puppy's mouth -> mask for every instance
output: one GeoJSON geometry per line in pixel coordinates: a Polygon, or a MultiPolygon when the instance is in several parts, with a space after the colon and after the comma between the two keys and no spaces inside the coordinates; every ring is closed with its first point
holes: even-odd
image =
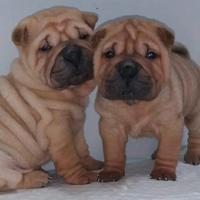
{"type": "Polygon", "coordinates": [[[126,60],[117,64],[113,73],[107,77],[103,83],[103,87],[100,87],[100,92],[102,96],[110,100],[122,100],[127,102],[136,101],[149,101],[154,99],[156,95],[154,91],[154,84],[152,79],[149,74],[148,74],[144,71],[142,66],[138,63],[132,60],[126,60]]]}
{"type": "Polygon", "coordinates": [[[75,86],[78,86],[93,78],[93,55],[91,49],[75,44],[70,44],[66,46],[61,50],[56,58],[50,74],[51,84],[54,89],[63,89],[75,86]]]}

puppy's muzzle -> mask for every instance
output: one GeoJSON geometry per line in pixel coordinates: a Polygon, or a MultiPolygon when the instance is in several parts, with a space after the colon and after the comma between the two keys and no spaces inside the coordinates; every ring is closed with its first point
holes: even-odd
{"type": "Polygon", "coordinates": [[[51,74],[51,80],[52,80],[54,84],[53,85],[54,88],[61,89],[66,88],[70,86],[76,86],[81,84],[88,80],[92,79],[93,77],[93,64],[92,60],[93,56],[91,49],[86,47],[75,44],[71,43],[73,44],[68,44],[62,49],[58,55],[55,60],[55,63],[52,69],[51,74]]]}
{"type": "Polygon", "coordinates": [[[114,100],[150,100],[154,97],[152,95],[153,87],[153,83],[149,75],[144,70],[143,66],[136,61],[132,59],[124,59],[115,65],[112,74],[110,74],[107,78],[104,83],[104,88],[102,91],[103,96],[109,99],[114,100]]]}

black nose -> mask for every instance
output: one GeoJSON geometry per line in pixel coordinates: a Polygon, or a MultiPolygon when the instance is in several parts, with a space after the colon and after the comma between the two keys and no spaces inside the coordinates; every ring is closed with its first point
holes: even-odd
{"type": "Polygon", "coordinates": [[[78,68],[82,57],[82,52],[81,47],[74,45],[66,47],[62,50],[62,53],[64,60],[71,63],[76,67],[78,68]]]}
{"type": "Polygon", "coordinates": [[[120,62],[117,66],[118,70],[119,73],[122,78],[122,79],[127,80],[129,80],[135,77],[139,71],[140,68],[140,64],[134,61],[130,60],[128,60],[120,62]]]}

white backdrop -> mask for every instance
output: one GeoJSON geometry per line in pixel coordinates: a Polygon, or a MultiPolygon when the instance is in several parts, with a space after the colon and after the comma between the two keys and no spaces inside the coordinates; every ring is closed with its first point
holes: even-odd
{"type": "MultiPolygon", "coordinates": [[[[99,24],[106,20],[124,15],[141,15],[158,19],[166,23],[176,31],[176,39],[184,43],[189,49],[194,60],[200,63],[200,0],[0,0],[0,74],[4,74],[8,72],[10,63],[13,58],[17,56],[17,52],[10,38],[13,29],[19,20],[28,15],[38,10],[54,6],[63,5],[78,8],[87,11],[92,11],[98,13],[100,18],[98,24],[99,24]]],[[[86,135],[91,152],[96,158],[101,159],[103,158],[101,141],[98,134],[98,117],[93,108],[95,93],[93,93],[91,97],[90,105],[87,111],[86,131],[86,135]]],[[[127,151],[127,159],[149,157],[155,147],[156,142],[152,139],[139,139],[135,140],[131,139],[128,144],[127,151]]]]}

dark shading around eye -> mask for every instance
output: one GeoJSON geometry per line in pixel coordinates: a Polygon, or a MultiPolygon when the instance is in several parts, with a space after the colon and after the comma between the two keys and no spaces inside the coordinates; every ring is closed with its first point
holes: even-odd
{"type": "Polygon", "coordinates": [[[156,53],[152,51],[148,51],[146,55],[146,58],[150,60],[153,60],[157,58],[157,54],[156,53]]]}
{"type": "Polygon", "coordinates": [[[79,38],[83,40],[87,40],[89,38],[89,34],[87,33],[80,33],[79,36],[80,34],[79,38]]]}
{"type": "Polygon", "coordinates": [[[114,49],[112,49],[108,50],[108,51],[104,53],[104,56],[109,59],[113,58],[115,56],[115,52],[114,49]]]}
{"type": "Polygon", "coordinates": [[[42,52],[49,52],[52,48],[52,47],[47,40],[44,45],[38,49],[42,52]]]}

